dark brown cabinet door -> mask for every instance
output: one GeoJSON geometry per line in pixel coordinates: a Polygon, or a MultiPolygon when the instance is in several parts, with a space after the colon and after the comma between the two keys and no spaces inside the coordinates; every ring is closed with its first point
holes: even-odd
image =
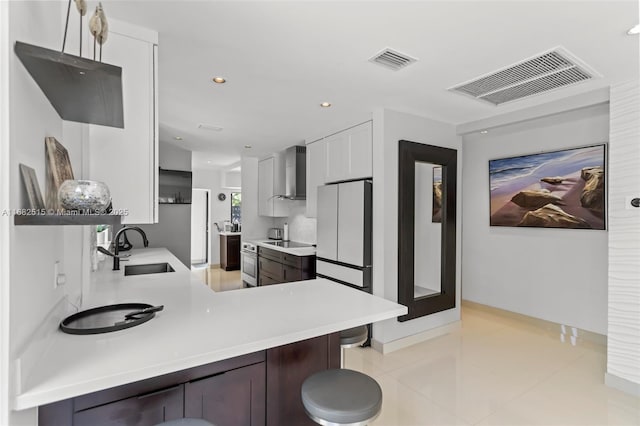
{"type": "Polygon", "coordinates": [[[334,368],[340,368],[340,344],[339,333],[334,333],[274,348],[267,350],[267,426],[306,426],[312,426],[317,424],[310,420],[303,407],[300,392],[302,384],[306,378],[315,373],[324,370],[334,368]]]}
{"type": "Polygon", "coordinates": [[[184,385],[179,385],[174,387],[151,393],[118,401],[82,411],[77,412],[73,414],[73,426],[150,426],[167,421],[182,418],[184,410],[183,400],[184,396],[184,385]]]}
{"type": "Polygon", "coordinates": [[[240,235],[220,235],[220,264],[221,268],[227,271],[240,269],[240,235]]]}
{"type": "Polygon", "coordinates": [[[304,279],[303,276],[301,269],[287,265],[284,265],[283,270],[283,282],[288,282],[299,281],[304,279]]]}
{"type": "Polygon", "coordinates": [[[218,426],[251,426],[264,425],[266,418],[265,369],[264,362],[229,371],[215,376],[187,383],[185,387],[185,417],[192,418],[200,418],[213,423],[218,426]]]}
{"type": "Polygon", "coordinates": [[[282,279],[276,279],[267,275],[263,273],[260,273],[258,284],[260,286],[270,285],[282,283],[282,279]]]}
{"type": "Polygon", "coordinates": [[[283,266],[282,264],[267,258],[259,257],[259,274],[265,274],[281,282],[284,278],[283,271],[283,266]]]}
{"type": "Polygon", "coordinates": [[[227,260],[228,268],[235,270],[240,269],[240,237],[241,236],[237,235],[227,237],[227,260]]]}

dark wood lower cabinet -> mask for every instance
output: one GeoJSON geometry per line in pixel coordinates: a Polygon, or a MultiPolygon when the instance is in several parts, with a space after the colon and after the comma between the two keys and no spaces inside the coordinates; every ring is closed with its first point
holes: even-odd
{"type": "Polygon", "coordinates": [[[227,271],[240,269],[240,235],[220,235],[220,267],[227,271]]]}
{"type": "Polygon", "coordinates": [[[340,338],[338,332],[267,350],[267,382],[266,386],[267,396],[267,426],[312,426],[317,424],[309,419],[302,404],[300,389],[305,379],[314,373],[331,368],[340,368],[340,338]]]}
{"type": "Polygon", "coordinates": [[[184,410],[184,385],[179,385],[168,389],[162,390],[148,394],[130,398],[77,412],[73,414],[73,425],[84,426],[152,426],[162,422],[182,418],[184,410]]]}
{"type": "Polygon", "coordinates": [[[184,416],[191,418],[201,418],[218,425],[257,426],[265,423],[265,373],[264,364],[262,363],[226,372],[212,377],[190,382],[185,385],[185,399],[184,416]]]}
{"type": "Polygon", "coordinates": [[[262,247],[258,247],[258,261],[259,265],[258,272],[258,286],[290,282],[312,279],[316,277],[315,270],[315,264],[316,256],[297,256],[275,250],[262,247]]]}
{"type": "Polygon", "coordinates": [[[300,389],[303,382],[312,373],[330,368],[339,368],[340,358],[339,332],[246,355],[167,374],[39,407],[39,426],[89,426],[146,426],[184,417],[202,418],[219,426],[285,426],[314,425],[306,416],[301,400],[300,389]]]}
{"type": "Polygon", "coordinates": [[[261,286],[270,285],[283,283],[281,279],[277,279],[270,276],[263,272],[259,274],[258,282],[258,286],[261,286]]]}

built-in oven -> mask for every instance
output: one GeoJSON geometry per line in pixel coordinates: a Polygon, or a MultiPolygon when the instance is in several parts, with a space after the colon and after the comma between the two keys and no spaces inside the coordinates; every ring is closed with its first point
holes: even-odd
{"type": "Polygon", "coordinates": [[[249,242],[243,242],[241,248],[241,277],[245,286],[253,287],[257,286],[258,268],[257,249],[256,245],[249,242]]]}

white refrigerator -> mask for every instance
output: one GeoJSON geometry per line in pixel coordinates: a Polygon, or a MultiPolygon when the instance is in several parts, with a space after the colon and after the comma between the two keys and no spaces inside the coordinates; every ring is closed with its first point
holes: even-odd
{"type": "Polygon", "coordinates": [[[322,277],[371,292],[372,255],[372,183],[369,179],[342,183],[320,186],[317,193],[317,257],[316,272],[318,277],[322,277]]]}

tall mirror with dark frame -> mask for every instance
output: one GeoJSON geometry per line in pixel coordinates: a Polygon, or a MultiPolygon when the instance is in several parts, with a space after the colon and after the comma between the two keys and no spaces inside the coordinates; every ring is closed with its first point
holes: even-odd
{"type": "Polygon", "coordinates": [[[408,314],[397,319],[405,321],[449,309],[454,308],[456,297],[456,196],[457,150],[422,144],[404,140],[399,142],[398,271],[398,302],[408,307],[408,314]]]}

